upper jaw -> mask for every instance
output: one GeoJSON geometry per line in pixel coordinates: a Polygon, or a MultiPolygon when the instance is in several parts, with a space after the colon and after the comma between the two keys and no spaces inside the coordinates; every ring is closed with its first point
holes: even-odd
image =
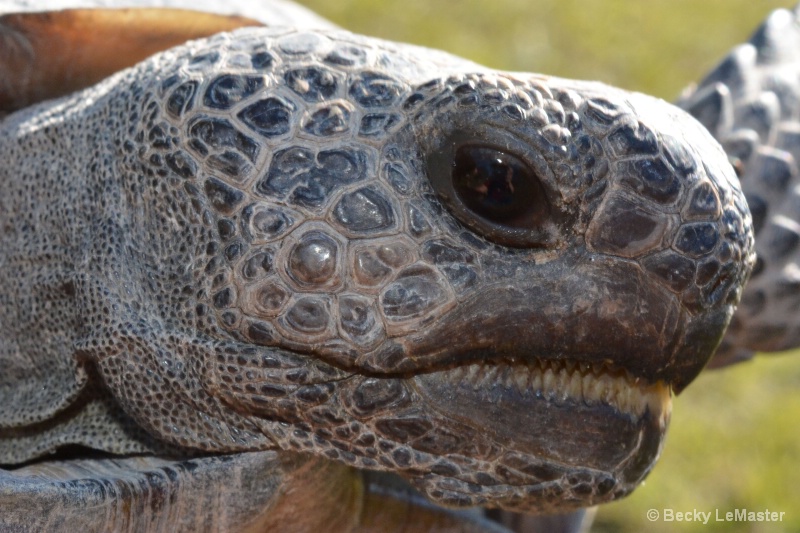
{"type": "Polygon", "coordinates": [[[415,332],[362,355],[356,364],[364,370],[381,374],[416,374],[487,361],[513,360],[522,362],[567,361],[592,365],[605,365],[651,383],[662,381],[679,392],[701,371],[718,343],[732,314],[732,306],[722,306],[701,316],[688,312],[674,294],[652,281],[635,263],[620,261],[587,261],[567,263],[557,261],[532,270],[523,280],[498,281],[456,307],[446,316],[415,332]]]}

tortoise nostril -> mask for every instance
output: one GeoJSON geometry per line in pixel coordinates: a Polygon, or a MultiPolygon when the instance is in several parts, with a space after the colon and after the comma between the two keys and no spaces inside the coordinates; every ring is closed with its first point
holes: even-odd
{"type": "Polygon", "coordinates": [[[452,177],[454,190],[465,206],[479,215],[496,223],[511,226],[518,226],[520,217],[528,213],[544,200],[537,178],[531,169],[515,156],[492,148],[470,145],[459,147],[454,157],[452,177]]]}

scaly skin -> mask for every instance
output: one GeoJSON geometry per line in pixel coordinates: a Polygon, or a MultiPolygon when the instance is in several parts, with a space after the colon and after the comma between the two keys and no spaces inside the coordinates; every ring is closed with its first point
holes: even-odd
{"type": "Polygon", "coordinates": [[[444,54],[345,34],[258,29],[238,31],[169,51],[82,93],[10,116],[0,124],[0,159],[20,163],[0,169],[0,276],[11,281],[0,296],[0,358],[8,371],[0,385],[0,462],[18,464],[73,442],[116,454],[226,452],[270,449],[306,452],[361,468],[396,471],[434,500],[452,506],[486,505],[527,512],[569,509],[614,499],[632,490],[649,471],[659,451],[669,414],[668,387],[683,388],[702,368],[724,331],[754,258],[749,214],[725,156],[699,124],[662,102],[597,84],[496,72],[444,54]],[[535,176],[534,209],[519,223],[482,216],[449,184],[467,146],[502,150],[535,176]]]}
{"type": "Polygon", "coordinates": [[[678,103],[699,119],[722,143],[740,178],[742,188],[753,215],[758,260],[731,325],[712,363],[719,366],[751,357],[755,351],[768,352],[782,351],[800,346],[800,315],[797,311],[800,300],[800,200],[798,196],[800,144],[798,84],[796,75],[800,69],[800,26],[798,22],[798,7],[794,11],[780,10],[773,12],[747,43],[738,46],[697,86],[686,91],[678,103]]]}

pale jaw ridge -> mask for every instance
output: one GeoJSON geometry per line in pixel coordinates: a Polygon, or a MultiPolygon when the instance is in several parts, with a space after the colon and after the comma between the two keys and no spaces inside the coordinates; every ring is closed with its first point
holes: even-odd
{"type": "Polygon", "coordinates": [[[500,362],[485,362],[462,366],[446,371],[451,381],[471,386],[475,391],[500,386],[524,396],[533,396],[556,402],[581,402],[587,405],[608,405],[623,413],[639,419],[648,411],[651,417],[658,422],[661,429],[666,428],[671,412],[671,388],[662,381],[651,384],[624,371],[611,369],[605,364],[595,365],[570,361],[543,361],[538,359],[533,362],[506,361],[500,362]]]}

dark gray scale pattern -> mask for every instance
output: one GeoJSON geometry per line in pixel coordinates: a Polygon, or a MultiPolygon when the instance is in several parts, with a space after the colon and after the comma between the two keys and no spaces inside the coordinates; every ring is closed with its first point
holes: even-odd
{"type": "Polygon", "coordinates": [[[237,115],[240,120],[255,132],[263,136],[268,138],[281,136],[287,134],[291,129],[292,117],[295,107],[292,103],[279,98],[266,98],[250,105],[245,108],[237,115]]]}
{"type": "Polygon", "coordinates": [[[336,73],[329,69],[321,67],[306,67],[290,70],[284,74],[284,79],[288,87],[305,100],[311,102],[320,102],[328,100],[337,92],[338,85],[341,83],[336,73]]]}
{"type": "Polygon", "coordinates": [[[258,284],[254,288],[252,297],[255,310],[254,315],[263,318],[268,317],[270,318],[279,316],[285,308],[292,294],[291,290],[284,285],[274,280],[270,280],[258,284]]]}
{"type": "Polygon", "coordinates": [[[343,294],[338,301],[339,305],[340,327],[345,336],[360,345],[370,344],[380,339],[383,328],[382,323],[377,315],[373,301],[362,296],[343,294]]]}
{"type": "Polygon", "coordinates": [[[169,114],[175,118],[179,118],[192,109],[198,85],[197,81],[191,80],[183,83],[173,90],[166,103],[166,108],[169,114]]]}
{"type": "Polygon", "coordinates": [[[359,130],[359,135],[367,137],[379,137],[391,132],[397,125],[401,123],[401,117],[397,114],[370,113],[363,116],[360,123],[359,130]]]}
{"type": "Polygon", "coordinates": [[[328,299],[324,297],[316,297],[311,296],[300,298],[291,305],[285,315],[282,319],[295,331],[315,335],[324,332],[328,327],[331,318],[328,299]]]}
{"type": "Polygon", "coordinates": [[[376,235],[393,227],[397,216],[385,193],[379,189],[371,187],[364,187],[342,196],[333,209],[333,219],[344,231],[357,235],[376,235]]]}
{"type": "Polygon", "coordinates": [[[256,184],[256,190],[263,195],[281,197],[300,207],[321,207],[327,200],[332,190],[341,184],[347,184],[363,180],[366,169],[366,154],[359,150],[348,151],[340,150],[328,150],[316,154],[312,151],[300,148],[290,148],[276,153],[265,177],[256,184]]]}
{"type": "Polygon", "coordinates": [[[401,271],[394,282],[388,285],[381,295],[380,303],[387,319],[390,323],[402,323],[425,316],[440,306],[442,301],[447,301],[447,291],[442,280],[441,281],[432,269],[422,266],[411,266],[401,271]]]}
{"type": "Polygon", "coordinates": [[[224,182],[210,176],[204,183],[204,191],[209,202],[214,209],[219,212],[225,214],[230,214],[243,202],[245,197],[242,191],[231,187],[224,182]]]}
{"type": "Polygon", "coordinates": [[[256,252],[246,259],[241,268],[242,275],[245,279],[250,280],[259,279],[271,271],[273,264],[273,255],[270,250],[256,252]]]}
{"type": "Polygon", "coordinates": [[[313,231],[304,235],[291,251],[289,255],[289,261],[287,269],[293,279],[301,285],[319,286],[324,284],[330,280],[336,272],[337,258],[339,252],[337,243],[332,239],[323,233],[313,231]]]}
{"type": "Polygon", "coordinates": [[[301,217],[299,213],[279,205],[266,205],[255,203],[247,206],[242,212],[242,224],[243,230],[249,241],[256,243],[271,242],[283,237],[297,224],[301,217]]]}
{"type": "Polygon", "coordinates": [[[349,130],[351,119],[350,105],[338,102],[329,104],[314,111],[308,118],[304,120],[301,127],[307,133],[316,137],[326,137],[343,134],[349,130]]]}
{"type": "Polygon", "coordinates": [[[622,182],[628,186],[658,203],[667,204],[673,204],[681,194],[681,181],[675,176],[673,168],[669,167],[664,160],[656,159],[654,160],[638,160],[629,163],[620,171],[626,175],[622,182]]]}
{"type": "MultiPolygon", "coordinates": [[[[742,203],[740,199],[721,194],[728,190],[719,171],[706,165],[697,166],[690,148],[668,133],[657,136],[644,125],[623,122],[607,137],[608,149],[624,160],[611,166],[611,176],[617,175],[620,186],[606,192],[603,187],[603,199],[588,229],[587,242],[595,250],[631,258],[641,258],[644,267],[673,291],[684,295],[691,309],[698,310],[708,306],[710,301],[738,301],[739,292],[726,273],[719,270],[712,272],[709,264],[735,256],[742,258],[741,252],[752,245],[752,239],[742,230],[751,223],[736,209],[722,210],[731,201],[742,203]],[[646,156],[630,160],[623,159],[632,149],[641,150],[646,156]],[[699,268],[701,260],[706,265],[701,276],[699,268]],[[672,249],[663,252],[665,245],[672,249]]],[[[592,107],[591,118],[597,122],[615,124],[602,106],[592,107]]]]}
{"type": "Polygon", "coordinates": [[[796,122],[800,107],[797,75],[800,56],[795,44],[800,36],[797,24],[798,13],[779,9],[754,33],[749,42],[735,49],[697,88],[682,99],[680,104],[712,129],[724,147],[740,178],[743,191],[752,214],[758,260],[751,279],[745,288],[741,303],[714,363],[719,365],[749,357],[756,351],[779,351],[800,346],[800,324],[795,305],[797,301],[794,291],[787,290],[785,280],[795,272],[800,256],[798,214],[794,207],[796,197],[794,189],[800,182],[798,163],[800,143],[796,122]]]}
{"type": "Polygon", "coordinates": [[[219,150],[227,148],[239,151],[251,161],[254,161],[258,153],[258,145],[255,141],[236,129],[228,120],[201,118],[192,122],[189,128],[190,137],[199,143],[191,146],[202,146],[207,152],[208,148],[219,150]]]}
{"type": "Polygon", "coordinates": [[[204,95],[203,104],[210,108],[224,110],[232,107],[246,98],[259,91],[264,88],[264,81],[262,77],[246,76],[227,74],[218,77],[211,81],[207,87],[204,95]]]}
{"type": "Polygon", "coordinates": [[[387,107],[393,105],[406,90],[406,84],[402,83],[383,73],[373,72],[368,71],[361,74],[355,82],[350,87],[348,93],[352,100],[365,108],[374,108],[387,107]]]}

